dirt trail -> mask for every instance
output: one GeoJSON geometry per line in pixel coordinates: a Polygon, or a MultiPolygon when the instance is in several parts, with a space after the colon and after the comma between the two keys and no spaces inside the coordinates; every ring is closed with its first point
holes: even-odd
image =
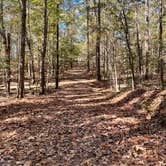
{"type": "Polygon", "coordinates": [[[28,97],[22,100],[16,100],[12,99],[7,101],[0,101],[0,165],[9,165],[13,166],[17,165],[34,166],[65,166],[94,165],[98,166],[121,165],[165,165],[165,150],[166,136],[165,129],[159,124],[157,119],[148,119],[146,111],[141,106],[141,101],[146,98],[151,102],[151,96],[155,97],[161,92],[146,92],[145,90],[129,91],[125,91],[117,94],[112,92],[108,89],[104,88],[103,83],[98,83],[90,79],[87,73],[81,70],[76,69],[68,72],[65,79],[61,84],[61,89],[45,96],[34,96],[28,97]]]}

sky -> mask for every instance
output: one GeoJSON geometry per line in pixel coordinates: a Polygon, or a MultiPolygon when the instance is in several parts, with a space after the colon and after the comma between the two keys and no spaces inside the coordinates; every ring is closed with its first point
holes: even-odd
{"type": "MultiPolygon", "coordinates": [[[[67,11],[68,9],[69,11],[71,7],[69,6],[73,6],[72,7],[76,5],[76,6],[79,5],[83,4],[84,0],[64,0],[64,2],[62,6],[62,8],[66,10],[67,11]]],[[[77,30],[78,32],[77,40],[80,41],[84,40],[83,34],[80,32],[82,31],[81,26],[79,29],[79,26],[77,30]]],[[[79,10],[78,8],[78,11],[75,7],[75,19],[79,19],[79,18],[82,14],[79,10]]],[[[61,31],[65,32],[66,26],[66,24],[65,23],[61,23],[60,28],[61,26],[61,31]]]]}

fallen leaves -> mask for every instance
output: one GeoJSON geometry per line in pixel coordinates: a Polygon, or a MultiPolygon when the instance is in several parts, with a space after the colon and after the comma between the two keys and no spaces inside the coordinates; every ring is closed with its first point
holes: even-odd
{"type": "Polygon", "coordinates": [[[73,80],[75,81],[65,82],[59,91],[45,96],[36,96],[21,100],[21,101],[12,99],[2,104],[0,108],[0,165],[19,166],[39,166],[44,165],[49,166],[59,165],[71,166],[80,165],[84,166],[103,165],[159,165],[164,166],[165,162],[165,144],[166,138],[165,131],[161,124],[160,118],[149,116],[146,111],[142,110],[141,103],[146,100],[146,103],[157,105],[161,94],[164,92],[146,92],[143,90],[138,90],[134,92],[128,91],[116,94],[109,90],[105,90],[93,80],[88,80],[85,74],[79,71],[75,72],[73,80]],[[79,80],[80,75],[82,75],[86,78],[79,80]]]}
{"type": "Polygon", "coordinates": [[[24,166],[32,166],[32,161],[26,161],[24,164],[24,166]]]}

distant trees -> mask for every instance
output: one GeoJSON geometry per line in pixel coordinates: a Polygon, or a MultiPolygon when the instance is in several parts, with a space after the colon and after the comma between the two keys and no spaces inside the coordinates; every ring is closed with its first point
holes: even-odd
{"type": "Polygon", "coordinates": [[[54,80],[55,88],[59,88],[59,83],[65,71],[74,66],[74,63],[80,58],[82,65],[85,65],[88,72],[91,71],[96,77],[98,81],[103,79],[109,81],[112,90],[119,91],[121,87],[129,86],[133,89],[146,86],[151,82],[153,86],[163,89],[165,88],[165,56],[164,58],[166,39],[166,35],[164,27],[165,19],[164,15],[165,5],[163,0],[155,1],[156,0],[134,1],[108,0],[90,0],[78,1],[64,0],[66,1],[59,0],[55,2],[46,0],[41,1],[23,0],[14,1],[10,0],[0,0],[0,76],[7,96],[11,95],[11,89],[17,88],[19,98],[23,98],[27,89],[34,93],[45,94],[50,81],[54,80]]]}
{"type": "MultiPolygon", "coordinates": [[[[155,85],[157,77],[159,77],[160,87],[163,87],[165,83],[164,78],[164,69],[165,71],[164,63],[165,63],[162,55],[164,48],[162,44],[166,42],[163,38],[163,11],[164,9],[162,0],[158,1],[151,1],[147,0],[143,1],[127,1],[113,0],[115,1],[107,0],[109,1],[102,0],[98,1],[96,0],[92,0],[88,2],[90,11],[89,14],[90,22],[89,29],[90,35],[89,33],[90,38],[96,37],[96,49],[92,44],[89,50],[93,49],[96,54],[96,70],[97,80],[100,78],[99,73],[101,73],[101,78],[108,79],[112,78],[111,84],[115,84],[114,77],[114,73],[113,66],[109,67],[109,63],[115,63],[117,68],[116,73],[117,82],[119,82],[119,87],[122,83],[131,85],[133,90],[137,85],[141,86],[146,83],[150,79],[154,79],[155,85]],[[116,49],[116,61],[114,61],[113,56],[116,49]],[[118,41],[111,44],[109,41],[118,41]],[[95,20],[97,21],[95,25],[95,20]],[[111,45],[114,44],[114,47],[111,45]],[[123,80],[120,78],[123,77],[123,80]],[[110,75],[107,73],[111,73],[110,75]]],[[[117,87],[116,85],[113,87],[117,87]]],[[[88,43],[88,36],[87,41],[88,43]]],[[[87,47],[88,50],[88,44],[87,47]]],[[[88,57],[88,51],[87,54],[88,57]]]]}
{"type": "MultiPolygon", "coordinates": [[[[7,2],[2,0],[0,2],[0,39],[2,39],[3,43],[0,41],[2,45],[0,50],[1,68],[0,72],[3,73],[2,77],[5,82],[6,94],[10,96],[10,87],[11,81],[17,81],[18,85],[17,87],[18,93],[17,92],[19,98],[23,98],[25,93],[25,88],[29,87],[33,91],[32,87],[38,86],[40,81],[40,93],[43,94],[45,93],[46,84],[49,79],[49,68],[54,68],[56,89],[59,87],[59,77],[60,69],[62,71],[63,66],[71,64],[71,61],[77,57],[79,53],[80,46],[76,44],[74,37],[75,33],[71,33],[66,37],[64,32],[59,30],[59,24],[63,23],[71,22],[71,26],[73,21],[70,21],[75,17],[74,14],[69,16],[63,8],[63,6],[59,7],[62,3],[61,1],[56,2],[50,2],[44,1],[44,9],[41,2],[37,0],[37,1],[26,0],[10,1],[7,2]],[[52,52],[54,52],[55,57],[51,63],[49,57],[52,52]],[[65,16],[62,17],[62,22],[59,21],[61,12],[64,12],[65,16]],[[65,43],[69,38],[73,38],[71,43],[65,43]],[[47,13],[47,8],[49,8],[50,14],[47,13]],[[52,40],[52,36],[55,36],[55,41],[52,40]],[[43,13],[43,23],[42,20],[41,14],[43,13]],[[40,10],[35,10],[35,7],[39,8],[40,10]],[[49,41],[48,46],[47,43],[48,39],[49,41]],[[19,24],[21,21],[21,25],[19,24]],[[60,35],[62,36],[60,39],[60,35]],[[60,45],[62,46],[60,49],[60,45]],[[60,54],[62,55],[60,58],[60,54]]],[[[64,26],[63,31],[67,31],[64,26]]],[[[72,9],[73,11],[76,9],[72,9]]]]}

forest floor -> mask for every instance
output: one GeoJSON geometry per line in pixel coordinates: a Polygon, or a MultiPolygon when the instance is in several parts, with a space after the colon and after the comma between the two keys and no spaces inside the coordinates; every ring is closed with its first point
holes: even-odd
{"type": "Polygon", "coordinates": [[[56,90],[44,96],[33,95],[21,100],[15,99],[0,99],[0,166],[50,166],[77,166],[81,165],[90,166],[108,166],[129,165],[133,166],[138,165],[164,166],[166,163],[166,141],[165,108],[162,104],[166,102],[163,96],[166,96],[166,91],[153,90],[147,91],[143,89],[139,89],[134,91],[127,90],[117,93],[111,92],[111,90],[104,85],[104,82],[97,82],[91,79],[89,75],[84,71],[75,69],[70,71],[66,74],[66,79],[62,82],[59,90],[56,90]],[[159,108],[161,112],[156,115],[147,112],[159,112],[159,108]]]}

